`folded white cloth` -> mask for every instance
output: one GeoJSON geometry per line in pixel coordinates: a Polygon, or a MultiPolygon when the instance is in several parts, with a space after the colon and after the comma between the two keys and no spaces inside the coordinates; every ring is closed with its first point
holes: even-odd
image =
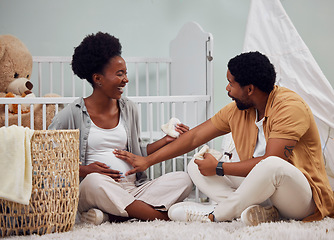
{"type": "Polygon", "coordinates": [[[0,198],[1,198],[23,204],[28,205],[31,196],[32,186],[32,173],[31,150],[31,146],[30,142],[34,131],[28,128],[20,127],[13,125],[8,127],[1,127],[0,130],[0,191],[0,198]]]}
{"type": "Polygon", "coordinates": [[[175,118],[171,118],[167,123],[162,125],[161,128],[162,131],[166,134],[174,138],[178,138],[180,134],[179,132],[175,131],[175,129],[176,125],[181,123],[179,119],[175,118]]]}
{"type": "Polygon", "coordinates": [[[204,159],[204,155],[205,153],[209,153],[214,156],[219,162],[222,157],[224,155],[220,152],[214,149],[210,149],[208,145],[203,145],[203,146],[200,151],[195,154],[194,157],[195,159],[202,160],[204,159]]]}

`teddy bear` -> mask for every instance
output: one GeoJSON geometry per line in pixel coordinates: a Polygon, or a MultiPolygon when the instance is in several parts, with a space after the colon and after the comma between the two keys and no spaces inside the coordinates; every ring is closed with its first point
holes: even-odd
{"type": "MultiPolygon", "coordinates": [[[[36,97],[32,91],[33,85],[30,80],[32,72],[33,60],[30,52],[23,42],[16,37],[11,35],[0,35],[0,97],[36,97]]],[[[43,128],[43,117],[42,119],[43,112],[41,104],[34,104],[34,129],[39,130],[43,128]]],[[[21,125],[25,127],[30,127],[30,104],[21,104],[21,125]]],[[[9,104],[9,125],[18,124],[18,106],[14,104],[9,104]]],[[[46,126],[50,124],[55,113],[55,106],[49,103],[46,107],[46,126]]],[[[0,127],[5,126],[5,105],[0,103],[0,127]]],[[[43,97],[55,97],[60,95],[52,94],[48,94],[43,97]]]]}

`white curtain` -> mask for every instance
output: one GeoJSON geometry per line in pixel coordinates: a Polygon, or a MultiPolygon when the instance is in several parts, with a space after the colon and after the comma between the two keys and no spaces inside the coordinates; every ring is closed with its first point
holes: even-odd
{"type": "Polygon", "coordinates": [[[258,51],[268,56],[271,61],[274,65],[277,73],[277,85],[286,87],[298,93],[309,105],[313,113],[318,126],[324,155],[326,168],[332,188],[334,189],[334,94],[334,90],[322,72],[305,43],[301,38],[285,11],[279,0],[252,0],[249,13],[244,44],[244,52],[253,51],[258,51]]]}

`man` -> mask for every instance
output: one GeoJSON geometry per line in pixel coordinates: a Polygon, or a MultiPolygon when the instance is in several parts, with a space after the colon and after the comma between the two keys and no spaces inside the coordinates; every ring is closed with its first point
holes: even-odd
{"type": "Polygon", "coordinates": [[[231,132],[241,162],[218,162],[211,154],[206,154],[204,160],[192,160],[189,164],[189,173],[195,184],[209,197],[218,203],[210,214],[210,207],[194,203],[180,203],[173,206],[169,211],[169,216],[172,220],[191,221],[229,221],[239,217],[248,225],[256,225],[261,222],[273,221],[285,218],[309,221],[320,220],[326,216],[334,217],[334,201],[333,192],[328,181],[322,156],[319,134],[311,110],[301,97],[292,91],[275,85],[276,74],[273,66],[267,57],[258,52],[251,52],[241,54],[230,60],[228,64],[227,78],[228,82],[226,89],[233,102],[224,107],[210,119],[186,133],[178,139],[146,158],[139,157],[123,151],[117,151],[118,156],[132,164],[135,168],[130,172],[141,171],[154,164],[188,152],[214,138],[231,132]],[[241,181],[235,181],[235,176],[244,177],[241,181]]]}

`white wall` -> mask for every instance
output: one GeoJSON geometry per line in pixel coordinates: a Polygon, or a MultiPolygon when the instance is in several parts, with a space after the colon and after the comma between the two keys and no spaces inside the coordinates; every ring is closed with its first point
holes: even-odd
{"type": "MultiPolygon", "coordinates": [[[[230,101],[226,94],[226,64],[228,60],[241,52],[250,2],[249,0],[96,0],[92,1],[84,0],[31,0],[27,1],[19,0],[0,0],[0,34],[13,34],[22,40],[27,46],[33,55],[72,55],[74,47],[78,45],[85,35],[99,31],[108,32],[120,38],[123,48],[123,56],[169,56],[169,43],[175,36],[184,23],[191,21],[196,21],[202,26],[204,30],[212,33],[214,38],[215,112],[230,101]]],[[[334,51],[334,29],[331,25],[334,21],[334,0],[282,0],[282,4],[326,76],[334,86],[334,78],[333,57],[334,51]]]]}

